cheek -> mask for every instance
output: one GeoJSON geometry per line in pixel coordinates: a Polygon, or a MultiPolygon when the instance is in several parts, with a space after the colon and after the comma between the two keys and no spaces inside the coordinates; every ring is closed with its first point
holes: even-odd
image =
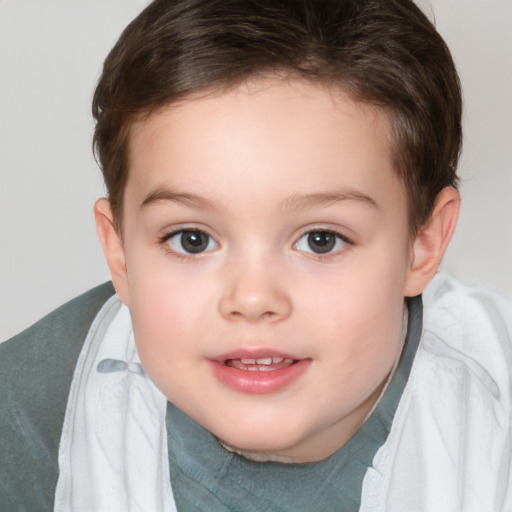
{"type": "Polygon", "coordinates": [[[397,305],[401,309],[403,302],[403,286],[407,273],[407,264],[404,258],[397,255],[380,253],[378,258],[369,253],[365,255],[362,250],[361,253],[347,259],[342,265],[334,267],[318,267],[309,273],[304,282],[303,289],[297,292],[296,297],[299,301],[303,301],[321,317],[330,317],[335,323],[339,320],[350,318],[356,328],[366,329],[367,324],[371,324],[382,316],[396,312],[397,305]]]}
{"type": "Polygon", "coordinates": [[[218,286],[213,278],[211,269],[172,264],[164,258],[155,258],[152,262],[132,268],[130,279],[130,292],[133,299],[130,305],[135,338],[141,360],[146,370],[159,387],[167,391],[171,374],[176,375],[192,370],[187,366],[200,362],[216,325],[218,286]]]}
{"type": "Polygon", "coordinates": [[[178,353],[183,350],[191,350],[201,338],[206,326],[205,315],[201,315],[203,307],[197,299],[196,295],[176,287],[168,289],[155,288],[146,296],[147,300],[137,300],[131,307],[131,311],[135,337],[137,344],[141,351],[162,351],[178,353]]]}
{"type": "Polygon", "coordinates": [[[341,365],[350,363],[353,368],[357,369],[378,367],[388,361],[393,361],[401,338],[401,323],[404,301],[402,293],[403,282],[405,278],[405,265],[395,263],[399,260],[397,255],[386,257],[381,254],[381,259],[360,257],[352,260],[343,268],[334,269],[324,268],[322,276],[312,276],[307,290],[303,290],[300,294],[307,299],[302,308],[310,310],[302,316],[312,319],[308,334],[313,339],[321,333],[325,344],[330,347],[330,357],[339,361],[341,365]]]}
{"type": "Polygon", "coordinates": [[[196,286],[187,280],[179,277],[179,273],[169,272],[169,267],[154,262],[136,268],[132,267],[129,277],[130,297],[130,308],[135,338],[140,356],[143,364],[150,373],[152,368],[167,365],[178,356],[184,349],[193,347],[195,330],[200,328],[197,322],[197,311],[202,307],[198,304],[196,286]]]}
{"type": "Polygon", "coordinates": [[[197,359],[200,354],[198,344],[202,337],[201,325],[197,323],[196,308],[191,308],[191,304],[195,304],[186,291],[163,281],[151,283],[148,279],[142,289],[138,288],[137,298],[131,305],[130,309],[137,348],[143,366],[155,384],[169,399],[174,398],[174,394],[180,389],[181,383],[187,381],[186,377],[190,370],[188,365],[197,359]]]}

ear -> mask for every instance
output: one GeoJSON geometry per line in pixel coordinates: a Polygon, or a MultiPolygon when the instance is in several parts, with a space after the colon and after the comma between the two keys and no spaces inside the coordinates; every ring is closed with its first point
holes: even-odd
{"type": "Polygon", "coordinates": [[[128,305],[129,301],[127,269],[126,264],[123,243],[116,229],[111,208],[110,203],[107,199],[102,198],[97,200],[94,206],[94,212],[95,216],[97,233],[105,255],[110,270],[112,281],[117,293],[123,302],[128,305]]]}
{"type": "Polygon", "coordinates": [[[435,275],[454,232],[460,208],[460,195],[453,187],[445,187],[438,195],[430,219],[419,230],[412,243],[409,270],[404,288],[404,296],[412,297],[421,294],[429,282],[435,275]]]}

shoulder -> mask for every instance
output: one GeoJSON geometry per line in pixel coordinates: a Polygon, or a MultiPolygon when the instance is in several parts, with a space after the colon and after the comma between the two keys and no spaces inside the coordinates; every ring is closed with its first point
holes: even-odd
{"type": "Polygon", "coordinates": [[[106,282],[78,296],[66,303],[47,315],[27,329],[10,339],[0,345],[4,349],[8,346],[9,350],[13,350],[14,343],[25,343],[29,340],[37,339],[44,340],[49,335],[70,330],[73,332],[79,331],[90,324],[101,307],[115,292],[111,282],[106,282]]]}
{"type": "Polygon", "coordinates": [[[65,374],[69,374],[70,382],[75,363],[90,325],[106,300],[115,293],[111,283],[105,283],[77,297],[55,310],[24,331],[0,345],[0,385],[14,392],[18,399],[28,394],[27,398],[47,392],[47,386],[53,384],[52,377],[59,378],[65,374]]]}
{"type": "Polygon", "coordinates": [[[23,495],[26,504],[33,503],[26,510],[39,509],[43,503],[47,503],[50,510],[58,471],[57,454],[69,389],[77,359],[91,323],[105,302],[115,293],[111,283],[105,283],[70,301],[48,315],[26,330],[0,345],[0,440],[0,459],[2,463],[0,470],[0,500],[4,503],[12,503],[17,510],[25,510],[17,500],[23,495]]]}
{"type": "Polygon", "coordinates": [[[417,451],[422,473],[429,474],[423,485],[432,489],[445,489],[445,498],[455,509],[474,510],[508,510],[503,504],[512,500],[512,486],[507,476],[512,469],[512,455],[510,451],[512,393],[512,302],[498,295],[479,288],[467,287],[447,275],[438,274],[423,295],[424,305],[423,334],[412,373],[407,418],[402,425],[404,440],[423,439],[417,451]]]}
{"type": "MultiPolygon", "coordinates": [[[[466,287],[450,277],[440,274],[430,284],[423,296],[424,306],[423,332],[409,380],[403,394],[387,441],[374,460],[375,471],[370,471],[367,479],[368,503],[386,502],[394,510],[436,510],[499,511],[512,510],[512,483],[508,480],[512,470],[512,455],[510,451],[512,393],[512,306],[510,301],[484,290],[466,287]]],[[[373,505],[362,510],[382,510],[373,505]]]]}
{"type": "Polygon", "coordinates": [[[433,356],[439,361],[450,360],[453,368],[456,363],[467,369],[469,373],[480,381],[494,395],[500,395],[510,405],[510,391],[512,364],[512,302],[496,294],[480,288],[467,287],[447,275],[438,274],[424,293],[424,330],[422,342],[422,349],[433,356]]]}
{"type": "Polygon", "coordinates": [[[488,290],[482,288],[466,286],[454,278],[444,273],[438,273],[427,287],[423,295],[423,300],[426,310],[449,322],[460,324],[464,326],[472,325],[475,321],[480,322],[485,321],[501,331],[505,331],[510,337],[512,325],[512,301],[488,290]]]}

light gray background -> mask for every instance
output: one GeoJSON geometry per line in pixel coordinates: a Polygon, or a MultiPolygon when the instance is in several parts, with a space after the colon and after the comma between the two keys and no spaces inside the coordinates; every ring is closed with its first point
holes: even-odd
{"type": "MultiPolygon", "coordinates": [[[[108,279],[108,271],[95,233],[92,210],[94,200],[104,194],[100,173],[91,155],[91,137],[93,126],[90,114],[91,96],[103,59],[128,21],[147,3],[142,0],[0,0],[0,340],[11,336],[73,296],[108,279]]],[[[421,4],[428,11],[451,48],[463,82],[465,101],[465,145],[461,165],[463,208],[455,238],[443,264],[444,268],[467,283],[486,286],[512,297],[512,127],[512,0],[422,0],[421,4]]]]}

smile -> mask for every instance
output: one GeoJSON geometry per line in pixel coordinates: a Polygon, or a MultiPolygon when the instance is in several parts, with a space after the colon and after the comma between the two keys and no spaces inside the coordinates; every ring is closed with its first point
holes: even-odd
{"type": "Polygon", "coordinates": [[[268,357],[255,359],[250,358],[230,359],[224,360],[224,365],[241,370],[250,371],[263,371],[265,372],[274,371],[291,366],[297,361],[291,358],[275,357],[268,357]]]}
{"type": "Polygon", "coordinates": [[[299,359],[289,355],[276,354],[269,351],[265,354],[233,353],[209,360],[213,373],[217,380],[229,388],[241,393],[258,394],[276,393],[291,385],[303,375],[311,363],[311,359],[299,359]]]}

